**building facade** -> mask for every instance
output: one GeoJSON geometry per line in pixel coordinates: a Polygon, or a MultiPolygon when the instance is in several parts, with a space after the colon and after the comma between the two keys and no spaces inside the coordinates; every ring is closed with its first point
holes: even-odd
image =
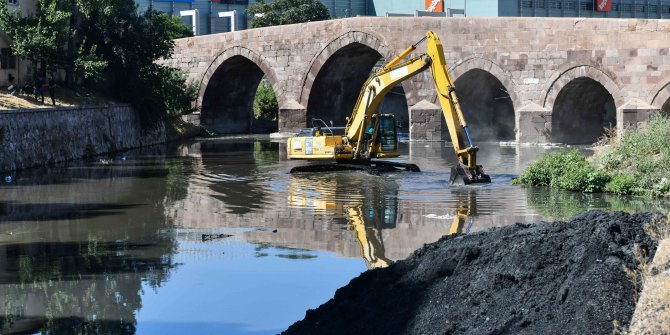
{"type": "Polygon", "coordinates": [[[593,17],[616,18],[670,18],[670,0],[436,0],[370,0],[368,15],[384,16],[388,13],[411,14],[428,9],[429,5],[436,3],[440,4],[444,11],[451,9],[461,9],[465,12],[465,16],[534,17],[593,17]]]}
{"type": "Polygon", "coordinates": [[[518,0],[514,1],[500,1],[499,10],[499,16],[518,16],[541,17],[591,17],[614,18],[648,18],[653,19],[670,18],[670,0],[518,0]]]}
{"type": "MultiPolygon", "coordinates": [[[[254,4],[256,0],[177,0],[173,1],[157,0],[135,0],[141,13],[146,11],[150,6],[156,10],[169,13],[175,16],[181,16],[186,25],[192,26],[196,35],[202,35],[215,33],[228,32],[246,29],[250,26],[249,19],[246,13],[248,6],[254,4]]],[[[331,17],[338,18],[368,15],[368,8],[369,0],[320,0],[329,10],[331,17]]]]}
{"type": "MultiPolygon", "coordinates": [[[[10,41],[4,32],[0,31],[0,87],[5,87],[13,85],[19,85],[20,83],[24,83],[29,76],[30,66],[29,62],[23,61],[14,55],[10,46],[10,41]]],[[[21,15],[25,16],[35,11],[36,0],[7,0],[8,6],[8,11],[15,13],[21,10],[21,15]]]]}

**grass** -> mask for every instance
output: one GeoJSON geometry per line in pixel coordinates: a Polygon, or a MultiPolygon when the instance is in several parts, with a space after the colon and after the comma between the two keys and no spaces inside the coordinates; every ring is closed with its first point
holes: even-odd
{"type": "Polygon", "coordinates": [[[609,137],[601,143],[610,143],[606,148],[597,151],[596,155],[590,160],[575,150],[571,150],[545,154],[537,161],[529,165],[519,177],[514,180],[514,184],[521,185],[543,186],[587,193],[606,192],[624,195],[667,196],[670,192],[670,123],[670,119],[660,115],[655,117],[646,125],[637,129],[628,129],[617,141],[609,137]]]}
{"type": "Polygon", "coordinates": [[[614,333],[623,335],[634,334],[650,334],[654,333],[663,334],[670,334],[670,323],[666,322],[670,319],[670,281],[662,272],[667,270],[668,250],[667,246],[662,247],[662,241],[670,241],[670,222],[667,217],[657,219],[644,227],[647,234],[659,244],[654,261],[636,244],[633,252],[636,260],[636,266],[632,268],[623,268],[635,289],[634,299],[638,305],[630,328],[626,329],[615,324],[614,333]],[[642,296],[644,301],[639,300],[642,296]]]}
{"type": "Polygon", "coordinates": [[[635,302],[637,302],[644,286],[645,281],[649,278],[651,271],[651,261],[649,257],[645,251],[636,244],[634,246],[633,252],[636,262],[636,267],[630,268],[624,266],[624,270],[628,278],[632,284],[634,289],[633,294],[633,298],[635,302]]]}
{"type": "MultiPolygon", "coordinates": [[[[0,89],[0,110],[24,109],[47,108],[52,107],[51,100],[49,96],[48,89],[44,91],[45,95],[44,104],[41,103],[41,96],[39,103],[36,103],[33,94],[18,92],[14,95],[5,89],[0,89]]],[[[106,104],[106,100],[102,97],[92,93],[82,91],[80,92],[67,88],[57,87],[55,94],[57,106],[71,107],[73,106],[106,104]]]]}

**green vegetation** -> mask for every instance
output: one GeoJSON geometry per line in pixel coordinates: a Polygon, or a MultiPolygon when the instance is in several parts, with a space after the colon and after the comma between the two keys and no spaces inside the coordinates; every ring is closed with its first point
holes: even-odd
{"type": "Polygon", "coordinates": [[[278,115],[278,104],[276,96],[272,87],[266,80],[262,80],[257,90],[253,105],[254,117],[260,120],[276,120],[278,115]]]}
{"type": "Polygon", "coordinates": [[[590,193],[595,192],[607,192],[624,195],[641,195],[664,196],[670,192],[670,147],[666,145],[670,142],[670,119],[662,116],[656,116],[645,126],[638,129],[628,129],[618,143],[612,145],[611,149],[597,155],[590,161],[576,150],[565,151],[546,154],[532,164],[513,183],[520,185],[548,186],[566,190],[590,193]]]}
{"type": "MultiPolygon", "coordinates": [[[[65,85],[92,90],[112,100],[130,103],[140,113],[145,126],[150,127],[166,117],[174,117],[191,111],[198,87],[186,84],[186,77],[177,69],[158,64],[157,60],[170,58],[174,47],[173,39],[192,35],[191,30],[176,17],[151,9],[139,14],[134,0],[105,1],[101,0],[38,0],[38,9],[35,15],[23,18],[18,13],[0,16],[0,28],[6,32],[11,41],[11,46],[16,54],[33,62],[36,70],[43,75],[61,68],[66,71],[65,85]]],[[[5,1],[0,1],[0,11],[7,12],[7,6],[5,1]]]]}
{"type": "Polygon", "coordinates": [[[266,3],[265,0],[259,0],[254,4],[249,6],[247,12],[251,19],[251,27],[256,28],[280,25],[326,20],[330,19],[330,15],[326,6],[318,0],[275,0],[270,3],[266,3]]]}
{"type": "MultiPolygon", "coordinates": [[[[627,177],[630,193],[647,193],[655,195],[666,195],[670,190],[670,145],[670,119],[662,116],[656,116],[646,126],[640,129],[629,129],[613,149],[597,157],[596,162],[607,172],[613,174],[621,174],[627,177]]],[[[623,180],[618,183],[623,185],[623,180]]],[[[621,179],[626,177],[618,177],[621,179]]]]}
{"type": "Polygon", "coordinates": [[[74,35],[70,27],[70,21],[71,15],[68,11],[70,3],[63,1],[38,0],[36,4],[38,15],[23,17],[19,15],[4,15],[8,12],[7,1],[0,1],[0,10],[0,27],[11,39],[11,47],[15,55],[32,62],[34,69],[41,62],[53,67],[62,63],[66,55],[66,50],[62,47],[74,35]]]}

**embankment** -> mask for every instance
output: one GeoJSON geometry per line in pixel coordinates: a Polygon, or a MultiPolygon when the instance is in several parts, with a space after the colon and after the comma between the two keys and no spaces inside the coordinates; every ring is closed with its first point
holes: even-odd
{"type": "Polygon", "coordinates": [[[110,105],[107,106],[63,108],[28,110],[13,110],[0,112],[0,171],[14,170],[62,162],[83,157],[151,145],[166,142],[166,132],[163,123],[151,129],[143,129],[138,116],[129,105],[110,105]]]}
{"type": "Polygon", "coordinates": [[[394,263],[389,268],[367,271],[336,292],[335,297],[318,308],[307,312],[305,319],[292,325],[284,334],[570,334],[612,334],[615,322],[624,327],[629,324],[635,308],[637,291],[626,272],[626,268],[634,270],[638,267],[639,252],[635,252],[636,246],[652,259],[658,243],[646,233],[645,227],[660,218],[650,213],[632,215],[619,212],[611,213],[592,211],[577,216],[566,222],[518,224],[471,235],[448,236],[417,251],[406,260],[394,263]]]}

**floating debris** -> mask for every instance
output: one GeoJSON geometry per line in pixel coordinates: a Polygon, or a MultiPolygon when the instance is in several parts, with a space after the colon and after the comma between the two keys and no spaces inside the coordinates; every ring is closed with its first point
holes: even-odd
{"type": "Polygon", "coordinates": [[[208,241],[216,240],[217,239],[221,239],[231,237],[234,235],[224,234],[202,234],[201,238],[203,242],[208,241]]]}

